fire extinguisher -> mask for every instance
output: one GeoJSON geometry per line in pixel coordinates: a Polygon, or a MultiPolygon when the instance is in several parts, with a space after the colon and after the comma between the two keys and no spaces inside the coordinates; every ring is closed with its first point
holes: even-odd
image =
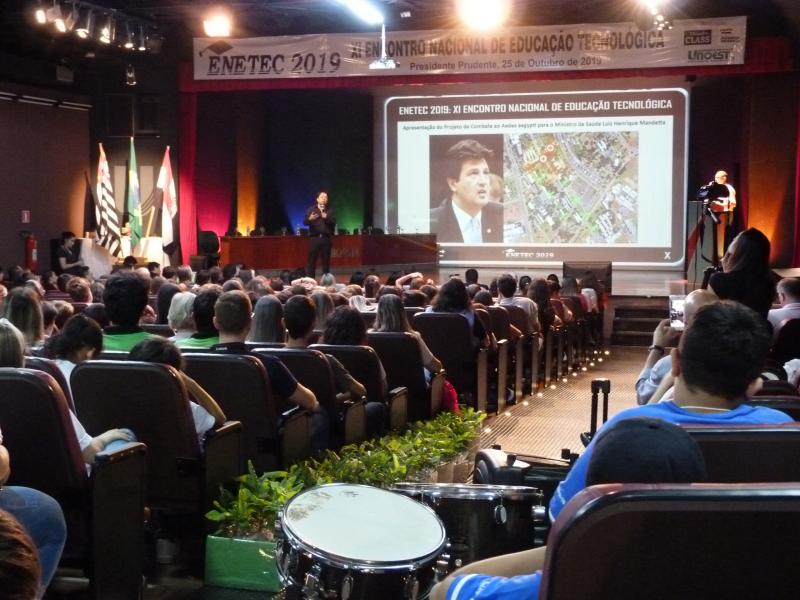
{"type": "Polygon", "coordinates": [[[29,233],[24,239],[25,245],[25,267],[32,272],[38,272],[38,243],[33,234],[29,233]]]}

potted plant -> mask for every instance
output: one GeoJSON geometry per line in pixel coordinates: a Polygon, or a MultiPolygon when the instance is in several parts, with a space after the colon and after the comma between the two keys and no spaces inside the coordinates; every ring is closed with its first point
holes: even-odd
{"type": "Polygon", "coordinates": [[[248,473],[238,478],[238,488],[234,493],[222,487],[220,499],[214,502],[214,509],[205,514],[208,519],[218,524],[218,533],[207,537],[206,554],[205,583],[209,585],[260,591],[277,592],[282,588],[275,559],[278,542],[275,538],[275,526],[278,513],[289,500],[303,489],[303,483],[292,474],[282,471],[270,472],[259,475],[249,462],[248,473]]]}

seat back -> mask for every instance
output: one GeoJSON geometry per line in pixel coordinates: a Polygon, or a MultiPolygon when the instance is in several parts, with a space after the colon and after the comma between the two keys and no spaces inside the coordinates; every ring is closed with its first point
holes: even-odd
{"type": "Polygon", "coordinates": [[[800,396],[800,391],[798,388],[787,381],[781,380],[764,380],[761,389],[756,392],[753,399],[757,399],[762,396],[772,396],[776,395],[785,396],[800,396]]]}
{"type": "Polygon", "coordinates": [[[242,421],[242,450],[244,459],[252,461],[257,472],[273,470],[279,467],[277,410],[265,366],[257,357],[246,355],[202,353],[185,354],[186,373],[206,390],[218,403],[228,419],[242,421]]]}
{"type": "Polygon", "coordinates": [[[524,334],[530,332],[531,328],[531,321],[524,309],[518,306],[510,305],[501,305],[506,310],[511,325],[513,325],[524,334]]]}
{"type": "Polygon", "coordinates": [[[176,334],[168,324],[142,324],[141,328],[148,333],[162,337],[169,338],[176,334]]]}
{"type": "Polygon", "coordinates": [[[69,409],[61,388],[54,378],[46,372],[34,369],[0,368],[0,428],[3,434],[3,445],[7,447],[11,456],[11,474],[8,484],[35,488],[67,503],[78,503],[87,487],[87,474],[69,414],[69,409]]]}
{"type": "Polygon", "coordinates": [[[362,311],[360,313],[363,320],[368,330],[373,327],[377,316],[377,311],[362,311]]]}
{"type": "Polygon", "coordinates": [[[796,423],[763,425],[684,425],[684,429],[698,442],[705,459],[709,481],[723,483],[747,483],[800,481],[800,424],[796,423]]]}
{"type": "Polygon", "coordinates": [[[704,484],[679,485],[611,484],[587,488],[573,498],[558,517],[549,535],[540,598],[547,600],[629,598],[646,598],[650,600],[728,598],[795,598],[800,584],[800,571],[796,567],[796,557],[800,549],[800,489],[794,484],[726,485],[704,484]]]}
{"type": "Polygon", "coordinates": [[[43,357],[25,356],[25,368],[34,369],[47,373],[55,379],[63,393],[69,409],[74,410],[74,405],[69,384],[64,374],[55,361],[43,357]]]}
{"type": "Polygon", "coordinates": [[[440,360],[448,374],[447,378],[460,393],[468,392],[475,387],[475,345],[469,323],[465,317],[459,314],[428,312],[422,312],[414,316],[413,320],[414,328],[419,331],[432,354],[440,360]]]}
{"type": "Polygon", "coordinates": [[[800,319],[786,319],[779,324],[779,330],[772,349],[772,356],[781,364],[795,358],[800,358],[800,319]]]}
{"type": "Polygon", "coordinates": [[[491,330],[498,340],[505,339],[511,339],[510,330],[510,326],[511,324],[509,314],[505,307],[501,306],[490,306],[486,308],[491,320],[491,330]]]}
{"type": "Polygon", "coordinates": [[[360,346],[316,344],[311,347],[334,357],[342,364],[352,377],[362,384],[366,389],[367,401],[385,403],[386,399],[383,397],[381,381],[381,364],[378,356],[374,349],[368,346],[360,346]]]}
{"type": "Polygon", "coordinates": [[[247,341],[245,343],[248,350],[252,350],[258,348],[281,348],[285,347],[285,343],[279,342],[261,342],[247,341]]]}
{"type": "Polygon", "coordinates": [[[775,409],[783,412],[790,416],[795,421],[800,421],[800,396],[794,395],[757,395],[745,404],[753,406],[762,406],[775,409]]]}
{"type": "Polygon", "coordinates": [[[77,414],[89,434],[95,436],[109,429],[124,427],[130,428],[147,447],[147,496],[149,505],[158,508],[195,509],[202,503],[203,473],[200,448],[192,417],[186,390],[176,370],[169,366],[144,362],[93,360],[78,365],[72,373],[72,388],[77,414]]]}
{"type": "Polygon", "coordinates": [[[366,428],[364,417],[363,404],[358,405],[362,408],[358,413],[351,411],[349,417],[346,405],[338,400],[331,367],[325,354],[316,349],[258,348],[251,352],[256,356],[263,354],[278,357],[298,381],[313,392],[317,400],[329,416],[332,428],[331,446],[336,447],[344,443],[364,439],[366,428]]]}
{"type": "Polygon", "coordinates": [[[311,349],[271,348],[257,348],[252,351],[253,356],[263,355],[270,355],[279,358],[297,380],[314,393],[318,401],[332,416],[340,413],[336,400],[336,390],[331,369],[327,359],[323,353],[317,350],[311,349]]]}
{"type": "Polygon", "coordinates": [[[424,368],[419,344],[412,334],[405,332],[368,332],[368,345],[374,349],[382,363],[387,377],[387,382],[390,389],[402,386],[407,388],[409,396],[408,407],[408,420],[421,420],[431,418],[440,406],[441,397],[437,398],[436,407],[431,405],[431,392],[425,380],[424,368]]]}
{"type": "Polygon", "coordinates": [[[422,312],[425,310],[421,307],[404,307],[404,310],[409,321],[413,319],[414,315],[420,312],[422,312]]]}

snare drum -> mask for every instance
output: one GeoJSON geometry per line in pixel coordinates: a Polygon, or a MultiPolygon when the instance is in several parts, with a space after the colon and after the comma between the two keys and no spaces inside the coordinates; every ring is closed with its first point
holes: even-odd
{"type": "Polygon", "coordinates": [[[418,500],[433,508],[444,523],[450,544],[449,553],[453,559],[455,567],[486,558],[533,548],[535,535],[534,526],[541,514],[542,495],[539,489],[522,486],[447,484],[397,483],[393,489],[418,500]]]}
{"type": "Polygon", "coordinates": [[[287,503],[280,518],[283,539],[277,553],[278,568],[284,584],[293,584],[302,590],[303,597],[312,599],[371,600],[382,598],[413,600],[426,598],[438,575],[443,577],[446,572],[448,558],[438,561],[447,543],[444,526],[433,510],[405,496],[370,486],[346,484],[329,484],[316,487],[299,494],[287,503]]]}

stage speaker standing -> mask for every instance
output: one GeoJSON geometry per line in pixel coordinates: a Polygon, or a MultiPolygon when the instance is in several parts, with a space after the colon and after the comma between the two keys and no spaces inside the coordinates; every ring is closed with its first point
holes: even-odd
{"type": "Polygon", "coordinates": [[[307,265],[307,276],[315,277],[316,261],[321,258],[323,274],[330,272],[330,263],[332,239],[335,230],[336,220],[333,212],[328,205],[328,194],[324,190],[317,194],[315,205],[309,208],[305,213],[304,224],[309,227],[309,251],[307,265]]]}
{"type": "Polygon", "coordinates": [[[727,244],[726,235],[733,222],[733,212],[736,206],[736,192],[733,186],[728,183],[728,176],[725,171],[721,170],[716,172],[714,180],[702,187],[700,197],[707,202],[708,210],[715,215],[715,254],[713,263],[716,267],[719,263],[719,259],[724,255],[727,244]]]}

